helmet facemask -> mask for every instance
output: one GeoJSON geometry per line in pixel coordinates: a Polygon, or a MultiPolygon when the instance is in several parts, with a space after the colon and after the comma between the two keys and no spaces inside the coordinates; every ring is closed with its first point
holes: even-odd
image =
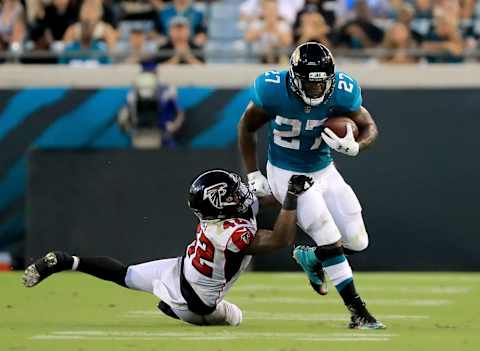
{"type": "Polygon", "coordinates": [[[233,178],[237,181],[238,186],[233,195],[234,200],[237,204],[237,209],[239,213],[245,213],[254,204],[255,198],[251,190],[242,182],[241,178],[237,175],[232,173],[231,176],[233,178]]]}
{"type": "Polygon", "coordinates": [[[332,93],[335,80],[335,74],[328,75],[324,72],[309,72],[308,75],[304,75],[294,72],[293,67],[289,69],[290,83],[293,91],[302,98],[305,103],[310,106],[317,106],[326,100],[332,93]],[[322,89],[321,93],[317,94],[317,89],[322,89]],[[315,87],[317,85],[320,87],[311,89],[309,86],[315,87]]]}

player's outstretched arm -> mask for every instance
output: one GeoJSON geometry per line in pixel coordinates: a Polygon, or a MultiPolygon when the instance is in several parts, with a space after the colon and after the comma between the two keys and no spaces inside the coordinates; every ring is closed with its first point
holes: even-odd
{"type": "Polygon", "coordinates": [[[266,111],[250,102],[245,111],[237,126],[239,146],[245,168],[247,173],[251,173],[257,170],[256,143],[256,133],[264,124],[268,122],[270,118],[266,111]]]}
{"type": "Polygon", "coordinates": [[[356,140],[358,142],[360,151],[366,148],[375,141],[378,135],[378,129],[375,122],[372,117],[368,110],[361,106],[359,110],[346,115],[350,118],[355,122],[359,130],[359,134],[356,140]]]}
{"type": "Polygon", "coordinates": [[[295,175],[290,178],[287,193],[279,215],[275,223],[273,230],[261,230],[257,231],[255,238],[251,245],[247,248],[246,253],[251,255],[256,254],[261,254],[271,252],[276,250],[293,244],[296,233],[296,224],[297,218],[296,214],[297,202],[297,198],[314,184],[312,178],[302,175],[295,175]]]}
{"type": "Polygon", "coordinates": [[[249,186],[258,198],[272,194],[267,180],[257,168],[256,143],[256,131],[269,121],[270,117],[266,111],[250,102],[238,125],[238,133],[239,147],[241,152],[242,158],[248,177],[249,186]]]}

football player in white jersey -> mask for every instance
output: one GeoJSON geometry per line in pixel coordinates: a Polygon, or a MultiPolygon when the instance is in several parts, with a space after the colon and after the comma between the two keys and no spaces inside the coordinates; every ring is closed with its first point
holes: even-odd
{"type": "Polygon", "coordinates": [[[296,216],[297,198],[314,184],[311,178],[303,175],[294,175],[289,179],[284,201],[273,230],[258,229],[255,218],[258,208],[257,199],[237,174],[217,169],[204,172],[193,181],[189,190],[189,206],[200,220],[197,227],[195,239],[186,249],[185,256],[154,261],[128,266],[110,257],[95,257],[73,256],[65,252],[55,251],[47,254],[30,265],[25,271],[23,279],[25,287],[33,287],[52,274],[67,270],[76,270],[106,280],[114,282],[124,287],[151,293],[160,298],[159,309],[167,315],[195,325],[239,325],[242,320],[242,312],[237,306],[224,300],[224,296],[248,265],[253,255],[269,252],[293,244],[296,232],[296,216]]]}

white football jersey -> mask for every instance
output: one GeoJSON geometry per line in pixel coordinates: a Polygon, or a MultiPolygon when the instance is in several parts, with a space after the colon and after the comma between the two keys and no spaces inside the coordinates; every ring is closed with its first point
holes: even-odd
{"type": "Polygon", "coordinates": [[[253,241],[257,230],[256,218],[249,219],[234,218],[234,219],[210,221],[202,221],[197,225],[196,238],[187,248],[184,263],[184,273],[185,277],[202,301],[209,306],[215,306],[222,300],[225,294],[246,268],[251,260],[251,256],[244,253],[253,241]]]}

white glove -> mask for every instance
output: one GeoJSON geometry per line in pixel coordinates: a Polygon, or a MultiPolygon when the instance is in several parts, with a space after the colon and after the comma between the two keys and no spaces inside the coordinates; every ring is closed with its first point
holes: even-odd
{"type": "Polygon", "coordinates": [[[261,172],[257,170],[257,171],[249,173],[247,176],[250,189],[252,190],[257,197],[263,197],[271,194],[271,190],[268,183],[267,179],[261,172]]]}
{"type": "Polygon", "coordinates": [[[353,133],[352,126],[348,123],[346,127],[347,131],[345,137],[341,138],[336,135],[331,129],[325,128],[321,135],[323,139],[327,144],[330,147],[336,151],[351,156],[356,156],[359,152],[359,143],[356,142],[353,133]]]}

